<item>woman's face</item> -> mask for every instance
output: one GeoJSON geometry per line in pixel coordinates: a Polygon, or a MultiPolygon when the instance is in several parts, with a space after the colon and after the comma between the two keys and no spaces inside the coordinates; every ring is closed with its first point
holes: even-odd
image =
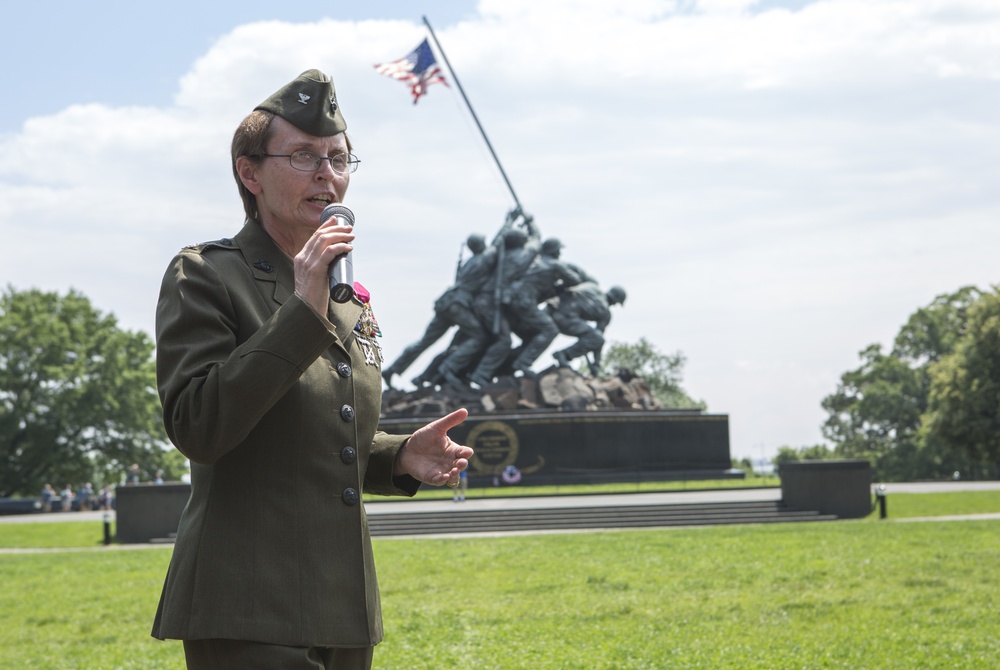
{"type": "MultiPolygon", "coordinates": [[[[350,174],[339,174],[332,169],[329,161],[321,161],[319,169],[314,172],[306,172],[292,168],[288,158],[271,157],[262,159],[256,163],[241,156],[237,165],[242,181],[255,196],[261,221],[265,228],[280,234],[302,239],[312,234],[320,224],[320,214],[327,205],[334,202],[342,202],[350,180],[350,174]]],[[[267,154],[287,155],[300,150],[306,150],[322,157],[348,153],[347,139],[343,133],[328,137],[316,137],[303,132],[281,117],[272,119],[267,154]]]]}

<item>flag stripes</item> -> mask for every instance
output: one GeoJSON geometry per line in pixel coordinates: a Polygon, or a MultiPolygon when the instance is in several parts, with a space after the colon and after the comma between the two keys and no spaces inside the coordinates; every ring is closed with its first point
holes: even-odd
{"type": "Polygon", "coordinates": [[[408,84],[413,95],[413,103],[416,104],[420,97],[426,94],[428,86],[437,83],[448,85],[439,67],[427,40],[425,38],[411,53],[399,60],[387,63],[374,65],[378,73],[404,82],[408,84]]]}

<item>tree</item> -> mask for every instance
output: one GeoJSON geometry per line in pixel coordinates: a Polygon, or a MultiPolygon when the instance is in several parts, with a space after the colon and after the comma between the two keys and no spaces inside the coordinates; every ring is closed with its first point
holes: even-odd
{"type": "Polygon", "coordinates": [[[160,417],[152,357],[153,343],[145,333],[121,330],[114,316],[99,313],[82,294],[71,290],[65,296],[36,290],[18,291],[9,286],[0,296],[0,495],[34,495],[46,481],[58,486],[67,483],[117,483],[130,463],[139,463],[151,473],[159,468],[171,479],[180,476],[183,462],[170,454],[160,417]]]}
{"type": "Polygon", "coordinates": [[[626,371],[642,378],[649,386],[652,393],[664,406],[674,408],[694,408],[705,409],[705,403],[691,398],[681,387],[683,368],[687,359],[680,350],[671,355],[660,353],[653,344],[643,337],[636,343],[611,342],[604,354],[602,365],[611,375],[626,371]]]}
{"type": "Polygon", "coordinates": [[[965,331],[968,311],[984,294],[981,290],[973,286],[966,286],[953,293],[939,295],[926,307],[920,308],[910,316],[895,339],[893,355],[905,361],[912,367],[920,367],[939,360],[953,351],[965,331]]]}
{"type": "Polygon", "coordinates": [[[805,460],[830,460],[836,458],[836,454],[828,445],[820,444],[806,446],[795,448],[787,445],[779,447],[778,451],[772,460],[772,464],[778,469],[782,464],[790,462],[797,462],[805,460]]]}
{"type": "Polygon", "coordinates": [[[823,400],[821,405],[830,414],[822,429],[823,435],[834,443],[836,453],[842,458],[860,458],[871,462],[877,478],[881,480],[893,479],[892,472],[900,479],[911,479],[915,474],[899,471],[905,462],[912,464],[917,447],[916,437],[920,424],[920,418],[926,403],[926,394],[919,371],[910,367],[898,357],[883,353],[880,345],[874,344],[859,353],[863,362],[858,369],[844,373],[837,391],[823,400]]]}
{"type": "Polygon", "coordinates": [[[952,353],[929,366],[931,382],[928,407],[924,420],[925,439],[938,441],[949,449],[965,454],[971,463],[979,466],[978,472],[969,473],[995,477],[1000,463],[1000,293],[996,291],[981,296],[969,309],[965,327],[952,353]]]}
{"type": "Polygon", "coordinates": [[[865,459],[872,463],[875,477],[884,481],[945,477],[967,466],[964,457],[935,440],[925,439],[921,430],[923,415],[927,409],[930,384],[929,367],[949,354],[964,333],[967,311],[982,293],[974,287],[966,286],[953,293],[937,296],[931,304],[914,312],[900,330],[891,352],[885,354],[879,344],[873,344],[860,352],[862,363],[858,369],[844,373],[836,391],[821,402],[829,416],[822,428],[824,437],[834,443],[837,457],[865,459]]]}

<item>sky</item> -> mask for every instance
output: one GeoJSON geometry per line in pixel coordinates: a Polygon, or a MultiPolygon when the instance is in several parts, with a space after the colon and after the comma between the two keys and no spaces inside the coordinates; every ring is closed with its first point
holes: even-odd
{"type": "MultiPolygon", "coordinates": [[[[432,301],[451,284],[461,244],[470,233],[495,234],[513,200],[453,81],[457,74],[525,210],[534,216],[543,236],[563,241],[563,258],[629,293],[606,332],[609,341],[634,342],[644,336],[662,352],[685,354],[684,388],[713,413],[728,414],[733,457],[769,458],[780,447],[821,443],[822,401],[872,342],[887,347],[912,311],[967,284],[987,288],[997,282],[1000,235],[1000,4],[993,0],[618,0],[481,0],[477,2],[57,2],[8,4],[1,10],[0,73],[0,287],[81,292],[124,328],[153,333],[156,296],[167,262],[182,246],[236,234],[243,215],[229,164],[228,145],[236,125],[253,107],[304,70],[318,68],[332,76],[360,165],[344,201],[356,215],[355,274],[370,290],[388,361],[419,336],[432,315],[432,301]],[[427,36],[420,16],[427,15],[455,72],[413,106],[407,86],[377,74],[373,65],[401,58],[427,36]]],[[[405,381],[422,370],[434,348],[403,375],[405,381]]],[[[551,348],[534,367],[551,365],[551,348]]]]}

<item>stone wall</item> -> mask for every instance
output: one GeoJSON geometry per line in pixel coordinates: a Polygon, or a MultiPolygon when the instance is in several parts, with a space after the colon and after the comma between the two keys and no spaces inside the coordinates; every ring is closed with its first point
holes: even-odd
{"type": "Polygon", "coordinates": [[[191,484],[177,482],[158,485],[119,486],[116,490],[116,538],[119,543],[144,543],[152,540],[172,538],[176,532],[181,514],[190,496],[191,484]]]}

